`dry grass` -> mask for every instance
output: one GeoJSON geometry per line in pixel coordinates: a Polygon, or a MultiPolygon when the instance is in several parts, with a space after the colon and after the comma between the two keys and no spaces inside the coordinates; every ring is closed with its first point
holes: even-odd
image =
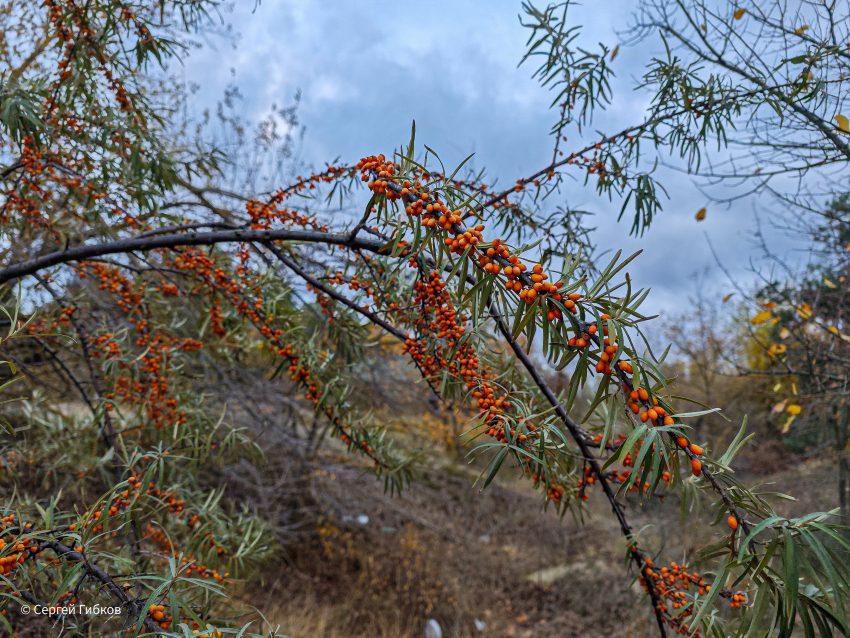
{"type": "MultiPolygon", "coordinates": [[[[383,494],[380,484],[351,465],[340,464],[317,485],[328,514],[311,537],[288,549],[285,560],[264,570],[262,581],[250,585],[246,596],[281,631],[294,638],[420,638],[427,618],[438,620],[446,637],[508,636],[518,638],[568,636],[652,636],[653,626],[648,608],[621,562],[623,544],[600,494],[594,493],[588,503],[584,525],[542,509],[540,498],[527,481],[514,481],[507,475],[482,492],[471,488],[474,476],[464,465],[432,473],[399,497],[383,494]],[[351,520],[362,513],[370,518],[366,526],[351,520]],[[486,625],[482,634],[476,627],[476,620],[486,625]]],[[[682,522],[674,496],[665,503],[630,501],[628,510],[636,529],[642,529],[642,543],[668,560],[684,561],[695,548],[713,539],[718,530],[708,527],[705,516],[696,522],[682,522]]],[[[779,502],[779,510],[789,515],[835,506],[829,464],[805,464],[770,477],[758,476],[747,482],[776,483],[769,489],[786,490],[801,498],[799,502],[779,502]]]]}

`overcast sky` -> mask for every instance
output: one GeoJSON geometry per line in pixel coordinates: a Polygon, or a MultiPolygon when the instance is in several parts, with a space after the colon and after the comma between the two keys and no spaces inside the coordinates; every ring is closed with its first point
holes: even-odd
{"type": "MultiPolygon", "coordinates": [[[[301,90],[300,122],[306,126],[302,156],[319,166],[338,157],[351,164],[367,154],[390,153],[408,140],[412,120],[416,120],[417,142],[435,149],[448,167],[475,151],[474,165],[506,185],[545,166],[551,160],[553,113],[548,110],[552,95],[531,78],[532,64],[516,67],[523,54],[528,31],[519,24],[519,0],[431,0],[427,2],[376,3],[356,0],[266,0],[254,11],[254,0],[237,0],[235,10],[224,17],[239,35],[236,48],[218,40],[191,55],[184,68],[186,78],[201,85],[195,108],[213,107],[233,77],[244,95],[243,114],[256,121],[273,104],[288,105],[301,90]]],[[[713,293],[723,295],[734,290],[716,266],[708,244],[710,239],[723,263],[744,282],[752,279],[745,271],[758,255],[752,236],[758,214],[766,218],[770,202],[741,201],[729,209],[710,205],[706,221],[699,223],[693,218],[697,210],[708,203],[689,177],[673,172],[662,179],[670,194],[659,217],[643,238],[628,237],[630,217],[615,221],[621,204],[598,196],[592,184],[585,187],[580,179],[566,189],[560,202],[595,212],[598,245],[603,248],[645,251],[629,269],[634,280],[653,289],[645,308],[670,313],[683,312],[693,291],[692,273],[711,267],[713,293]]],[[[616,73],[614,102],[589,130],[614,132],[641,120],[649,97],[631,89],[650,57],[659,53],[651,44],[622,50],[613,67],[616,73]]],[[[591,2],[575,11],[573,22],[585,25],[583,43],[592,48],[600,41],[612,47],[621,41],[617,33],[628,26],[631,2],[624,0],[591,2]]],[[[767,231],[772,249],[791,256],[798,247],[787,237],[767,231]]],[[[574,133],[566,148],[584,146],[574,133]]]]}

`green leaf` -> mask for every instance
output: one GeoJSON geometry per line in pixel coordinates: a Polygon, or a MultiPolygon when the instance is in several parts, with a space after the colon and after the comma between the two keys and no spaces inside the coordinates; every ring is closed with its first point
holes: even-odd
{"type": "Polygon", "coordinates": [[[504,447],[497,455],[491,464],[490,470],[482,487],[482,489],[486,488],[491,483],[495,477],[508,454],[510,448],[504,447]]]}
{"type": "Polygon", "coordinates": [[[742,560],[744,554],[750,541],[754,539],[758,534],[771,525],[784,520],[782,517],[777,516],[773,516],[762,521],[750,530],[750,532],[741,544],[738,555],[738,561],[742,560]]]}
{"type": "Polygon", "coordinates": [[[612,377],[606,374],[602,376],[598,386],[596,394],[585,416],[581,422],[582,424],[586,422],[594,412],[598,405],[607,398],[607,391],[612,377]]]}
{"type": "Polygon", "coordinates": [[[571,411],[576,398],[578,390],[581,384],[581,378],[582,372],[586,372],[588,353],[588,348],[583,348],[581,356],[576,366],[575,371],[570,381],[570,385],[567,402],[565,406],[565,411],[569,414],[571,411]]]}
{"type": "Polygon", "coordinates": [[[677,418],[689,418],[702,416],[720,411],[720,408],[712,408],[712,409],[696,412],[682,413],[678,413],[674,415],[677,418]]]}
{"type": "Polygon", "coordinates": [[[799,586],[799,578],[796,547],[791,531],[784,528],[784,551],[782,567],[782,575],[784,587],[784,601],[785,613],[789,620],[789,630],[793,626],[799,586]]]}
{"type": "Polygon", "coordinates": [[[745,414],[741,427],[733,440],[730,444],[726,451],[719,461],[720,465],[728,466],[734,457],[743,446],[751,439],[754,433],[744,439],[748,418],[745,414]]]}
{"type": "Polygon", "coordinates": [[[698,626],[708,611],[712,608],[719,595],[727,576],[729,567],[729,555],[726,555],[718,570],[721,570],[720,575],[715,578],[712,584],[709,592],[705,600],[701,606],[695,618],[690,624],[692,630],[698,626]]]}
{"type": "Polygon", "coordinates": [[[172,584],[168,581],[166,581],[161,583],[158,587],[151,592],[141,609],[141,611],[136,624],[136,630],[133,635],[137,637],[145,630],[144,621],[148,613],[151,604],[154,604],[164,590],[172,584]]]}
{"type": "Polygon", "coordinates": [[[625,441],[618,449],[617,453],[613,455],[603,464],[602,468],[603,470],[618,461],[622,461],[633,449],[636,442],[648,429],[643,423],[634,428],[625,441]]]}
{"type": "Polygon", "coordinates": [[[516,341],[517,337],[521,334],[529,323],[535,319],[538,306],[536,299],[534,304],[528,305],[523,304],[525,307],[525,313],[522,319],[519,323],[518,327],[515,328],[512,334],[512,340],[516,341]]]}

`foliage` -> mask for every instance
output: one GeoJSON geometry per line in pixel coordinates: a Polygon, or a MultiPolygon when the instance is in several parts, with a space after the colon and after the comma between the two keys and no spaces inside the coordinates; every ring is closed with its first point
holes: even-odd
{"type": "Polygon", "coordinates": [[[850,465],[846,456],[848,422],[847,366],[850,338],[847,334],[848,250],[847,195],[840,195],[823,212],[807,223],[795,224],[794,231],[811,241],[810,260],[802,269],[796,268],[773,256],[773,270],[761,274],[760,286],[746,301],[753,315],[740,323],[751,344],[747,360],[738,365],[738,373],[750,377],[760,377],[768,382],[773,400],[772,412],[783,417],[781,433],[789,444],[806,456],[826,456],[834,459],[838,466],[838,493],[842,514],[846,515],[850,504],[850,465]]]}

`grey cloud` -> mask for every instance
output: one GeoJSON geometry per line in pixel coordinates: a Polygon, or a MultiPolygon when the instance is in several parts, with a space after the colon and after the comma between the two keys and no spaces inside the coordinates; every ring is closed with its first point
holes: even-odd
{"type": "MultiPolygon", "coordinates": [[[[474,164],[506,184],[543,166],[552,158],[549,131],[553,118],[548,108],[553,96],[531,79],[533,63],[517,68],[528,33],[518,24],[519,3],[512,0],[465,2],[433,0],[424,14],[421,5],[409,2],[386,5],[348,0],[284,2],[265,1],[252,15],[253,2],[241,2],[230,18],[242,36],[237,50],[223,46],[194,53],[186,65],[185,76],[201,84],[198,105],[213,105],[231,78],[229,68],[236,69],[236,80],[246,98],[246,115],[256,120],[273,102],[285,105],[299,88],[304,94],[299,118],[307,126],[304,157],[318,165],[339,156],[351,162],[366,154],[391,151],[408,140],[411,120],[416,119],[418,140],[437,150],[448,166],[475,151],[474,164]]],[[[629,237],[630,213],[619,223],[615,222],[621,204],[597,196],[592,185],[582,186],[583,178],[565,188],[564,200],[594,211],[599,246],[631,252],[643,248],[645,253],[630,268],[633,279],[654,288],[648,304],[661,312],[681,309],[691,291],[690,274],[715,263],[704,234],[709,235],[722,262],[746,282],[750,276],[743,272],[756,251],[749,233],[755,227],[751,201],[738,202],[729,211],[714,205],[703,223],[695,222],[694,213],[707,202],[688,176],[668,171],[664,182],[671,196],[656,222],[643,238],[629,237]]],[[[617,61],[614,104],[597,118],[590,130],[616,131],[641,119],[648,97],[632,91],[633,77],[641,75],[648,58],[660,53],[645,45],[623,51],[617,61]]],[[[626,27],[631,2],[586,3],[575,19],[587,26],[587,45],[601,41],[612,47],[619,41],[614,30],[626,27]]],[[[780,252],[792,249],[788,239],[774,232],[770,239],[780,252]]],[[[573,132],[570,143],[579,141],[573,132]]]]}

